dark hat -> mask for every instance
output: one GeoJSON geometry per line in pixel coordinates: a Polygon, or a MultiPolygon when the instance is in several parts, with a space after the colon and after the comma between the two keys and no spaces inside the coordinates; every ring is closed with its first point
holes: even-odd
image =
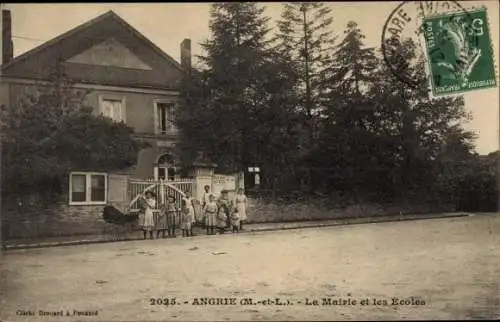
{"type": "Polygon", "coordinates": [[[154,197],[156,198],[157,197],[155,193],[149,190],[145,192],[145,196],[148,196],[146,195],[150,194],[154,197]]]}

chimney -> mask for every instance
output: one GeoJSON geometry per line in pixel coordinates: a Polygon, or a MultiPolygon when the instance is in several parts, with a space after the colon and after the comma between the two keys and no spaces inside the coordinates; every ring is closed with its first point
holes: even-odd
{"type": "Polygon", "coordinates": [[[13,59],[13,47],[11,27],[12,23],[11,22],[11,14],[10,10],[2,10],[2,64],[6,64],[13,59]]]}
{"type": "Polygon", "coordinates": [[[180,47],[181,51],[181,55],[180,57],[182,69],[183,68],[189,76],[190,72],[191,74],[191,40],[189,39],[184,39],[181,43],[180,47]]]}

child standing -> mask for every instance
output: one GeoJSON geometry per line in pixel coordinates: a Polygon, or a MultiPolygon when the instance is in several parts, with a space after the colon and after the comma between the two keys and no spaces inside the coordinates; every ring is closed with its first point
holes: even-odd
{"type": "Polygon", "coordinates": [[[189,233],[191,224],[189,218],[189,210],[186,205],[184,199],[181,213],[180,228],[182,232],[182,237],[189,237],[189,233]]]}
{"type": "Polygon", "coordinates": [[[216,204],[214,195],[210,194],[208,203],[205,204],[204,211],[205,223],[207,235],[214,235],[215,233],[214,229],[215,229],[217,222],[217,202],[216,204]]]}
{"type": "Polygon", "coordinates": [[[161,237],[160,236],[160,232],[162,234],[162,238],[165,238],[166,232],[168,228],[166,210],[167,205],[164,205],[161,209],[157,214],[155,222],[156,222],[155,228],[157,232],[157,238],[161,237]]]}
{"type": "Polygon", "coordinates": [[[176,228],[179,223],[178,215],[178,211],[176,206],[175,203],[175,198],[170,195],[167,197],[167,201],[165,207],[166,217],[166,221],[168,232],[169,237],[175,238],[176,236],[175,232],[176,228]]]}
{"type": "Polygon", "coordinates": [[[183,215],[185,214],[183,222],[188,235],[193,236],[192,230],[192,226],[195,221],[195,211],[193,203],[193,200],[190,192],[186,192],[184,197],[183,200],[183,215]]]}
{"type": "Polygon", "coordinates": [[[209,185],[205,185],[204,188],[204,192],[202,196],[201,205],[201,213],[200,218],[197,218],[201,221],[199,223],[201,224],[202,228],[206,227],[206,221],[207,223],[205,216],[205,209],[206,205],[211,201],[209,199],[212,194],[211,192],[210,194],[210,187],[209,185]]]}
{"type": "Polygon", "coordinates": [[[223,207],[225,214],[226,224],[225,228],[230,229],[231,227],[230,217],[234,207],[233,202],[229,199],[228,192],[227,190],[221,190],[221,195],[218,201],[219,207],[223,207]]]}
{"type": "Polygon", "coordinates": [[[217,227],[219,230],[219,234],[224,234],[225,228],[227,227],[228,215],[229,211],[227,203],[223,201],[219,200],[218,206],[217,209],[217,227]]]}
{"type": "Polygon", "coordinates": [[[231,216],[231,220],[232,232],[235,233],[239,233],[240,229],[240,217],[239,212],[237,207],[232,213],[231,216]]]}
{"type": "Polygon", "coordinates": [[[239,224],[239,229],[242,230],[244,221],[246,221],[247,217],[248,200],[242,188],[238,188],[238,193],[235,198],[236,208],[239,214],[240,223],[239,224]]]}
{"type": "Polygon", "coordinates": [[[141,212],[139,218],[139,222],[144,234],[144,240],[147,236],[147,232],[149,232],[150,239],[153,239],[153,229],[155,225],[154,218],[153,210],[156,206],[156,201],[154,195],[151,191],[147,191],[143,196],[143,205],[144,209],[141,212]]]}

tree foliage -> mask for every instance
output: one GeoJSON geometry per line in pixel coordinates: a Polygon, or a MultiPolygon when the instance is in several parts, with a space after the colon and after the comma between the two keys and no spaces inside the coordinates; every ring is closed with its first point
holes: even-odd
{"type": "Polygon", "coordinates": [[[272,40],[268,42],[267,19],[258,5],[247,3],[213,4],[210,28],[212,35],[203,45],[206,54],[203,59],[207,67],[187,80],[183,96],[184,103],[179,124],[184,133],[183,146],[211,153],[214,161],[232,169],[242,169],[245,163],[259,162],[264,172],[262,185],[268,188],[292,190],[304,175],[303,169],[307,168],[314,190],[327,192],[340,191],[361,197],[370,196],[382,200],[427,194],[453,201],[467,167],[478,162],[474,154],[474,134],[462,128],[471,116],[466,112],[463,97],[430,98],[423,57],[418,56],[415,42],[403,38],[397,52],[399,72],[420,85],[416,88],[401,81],[385,63],[377,49],[365,47],[363,32],[355,22],[350,21],[337,45],[331,25],[333,13],[327,4],[309,3],[286,3],[272,40]]]}
{"type": "Polygon", "coordinates": [[[195,143],[191,146],[204,152],[217,162],[221,171],[242,169],[247,162],[256,158],[256,151],[259,147],[255,143],[255,139],[251,134],[258,120],[256,116],[266,98],[261,88],[260,78],[269,58],[269,54],[265,37],[268,31],[266,25],[268,18],[263,16],[263,9],[254,3],[219,3],[212,5],[210,25],[211,37],[202,44],[207,55],[200,57],[208,69],[195,73],[193,78],[187,80],[183,95],[183,105],[178,123],[188,136],[186,140],[195,143]]]}
{"type": "MultiPolygon", "coordinates": [[[[303,134],[298,141],[300,147],[299,151],[303,166],[310,169],[308,154],[314,150],[320,131],[321,116],[325,109],[321,96],[327,89],[328,85],[325,81],[325,77],[333,62],[332,51],[335,39],[331,26],[333,21],[331,8],[326,3],[309,2],[284,4],[281,18],[277,23],[277,30],[274,38],[275,48],[278,56],[294,70],[294,77],[289,78],[289,82],[293,84],[296,95],[296,108],[302,115],[300,122],[303,134]]],[[[305,173],[307,177],[311,173],[305,173]]]]}

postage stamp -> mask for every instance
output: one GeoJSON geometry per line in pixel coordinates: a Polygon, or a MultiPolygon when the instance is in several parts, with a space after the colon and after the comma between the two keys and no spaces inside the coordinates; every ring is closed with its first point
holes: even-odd
{"type": "Polygon", "coordinates": [[[428,61],[432,96],[452,95],[465,92],[487,88],[496,87],[497,83],[495,72],[494,59],[487,16],[486,8],[477,8],[466,12],[442,14],[424,17],[424,37],[428,61]]]}
{"type": "MultiPolygon", "coordinates": [[[[441,14],[447,14],[461,12],[466,21],[472,21],[471,17],[463,6],[456,1],[404,1],[397,5],[388,17],[383,27],[382,34],[381,45],[384,61],[393,74],[397,78],[411,88],[416,89],[421,87],[421,80],[419,76],[415,74],[411,67],[412,63],[407,59],[411,59],[408,55],[408,42],[413,43],[414,59],[421,55],[425,55],[425,44],[422,36],[425,32],[424,23],[424,18],[428,16],[435,16],[441,14]]],[[[475,41],[475,37],[472,37],[472,41],[475,41]]]]}

